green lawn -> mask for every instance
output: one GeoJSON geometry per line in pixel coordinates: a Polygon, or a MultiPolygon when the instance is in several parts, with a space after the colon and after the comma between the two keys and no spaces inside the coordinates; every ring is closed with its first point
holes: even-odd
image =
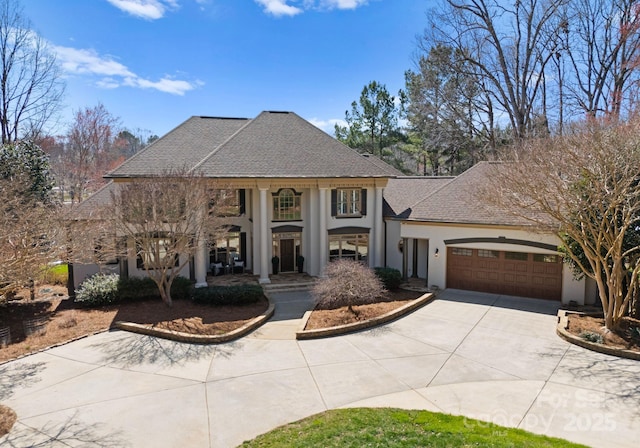
{"type": "Polygon", "coordinates": [[[66,285],[68,277],[68,264],[59,264],[58,265],[48,266],[43,269],[42,277],[41,281],[46,283],[55,284],[66,285]]]}
{"type": "Polygon", "coordinates": [[[241,447],[298,447],[302,448],[351,447],[383,447],[387,448],[404,447],[519,447],[584,447],[564,440],[533,434],[522,430],[503,427],[472,419],[427,411],[388,409],[357,408],[328,411],[278,428],[251,441],[245,442],[241,447]]]}

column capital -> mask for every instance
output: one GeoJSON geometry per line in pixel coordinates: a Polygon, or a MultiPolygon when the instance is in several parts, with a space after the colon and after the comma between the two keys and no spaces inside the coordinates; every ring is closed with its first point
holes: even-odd
{"type": "Polygon", "coordinates": [[[256,182],[256,185],[259,190],[264,191],[269,190],[271,187],[271,182],[269,181],[264,180],[260,180],[256,182]]]}
{"type": "Polygon", "coordinates": [[[330,189],[331,187],[331,181],[329,180],[318,180],[317,183],[319,189],[323,190],[330,189]]]}
{"type": "Polygon", "coordinates": [[[374,182],[377,189],[381,189],[386,187],[388,183],[389,178],[376,178],[374,182]]]}

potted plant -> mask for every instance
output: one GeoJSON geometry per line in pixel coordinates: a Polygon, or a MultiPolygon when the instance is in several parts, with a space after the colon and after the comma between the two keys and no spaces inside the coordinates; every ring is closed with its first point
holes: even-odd
{"type": "Polygon", "coordinates": [[[302,255],[298,255],[297,260],[298,273],[302,273],[304,272],[303,267],[304,269],[304,258],[302,255]]]}
{"type": "Polygon", "coordinates": [[[273,256],[271,260],[272,264],[273,275],[278,274],[280,260],[278,256],[273,256]]]}

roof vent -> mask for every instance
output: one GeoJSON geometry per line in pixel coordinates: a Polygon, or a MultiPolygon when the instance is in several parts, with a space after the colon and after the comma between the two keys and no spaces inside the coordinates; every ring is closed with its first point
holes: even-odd
{"type": "Polygon", "coordinates": [[[199,118],[203,119],[207,119],[226,120],[248,120],[247,118],[237,117],[228,117],[208,116],[199,116],[199,118]]]}
{"type": "Polygon", "coordinates": [[[288,114],[291,112],[287,111],[267,111],[268,113],[277,114],[288,114]]]}

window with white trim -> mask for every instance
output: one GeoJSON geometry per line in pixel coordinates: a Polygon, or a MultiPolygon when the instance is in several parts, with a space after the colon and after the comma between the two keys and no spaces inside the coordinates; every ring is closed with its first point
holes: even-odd
{"type": "Polygon", "coordinates": [[[355,189],[337,189],[337,216],[361,216],[361,188],[355,189]]]}
{"type": "Polygon", "coordinates": [[[273,221],[294,221],[301,220],[301,208],[300,201],[301,193],[297,193],[292,189],[282,189],[273,195],[273,221]]]}

